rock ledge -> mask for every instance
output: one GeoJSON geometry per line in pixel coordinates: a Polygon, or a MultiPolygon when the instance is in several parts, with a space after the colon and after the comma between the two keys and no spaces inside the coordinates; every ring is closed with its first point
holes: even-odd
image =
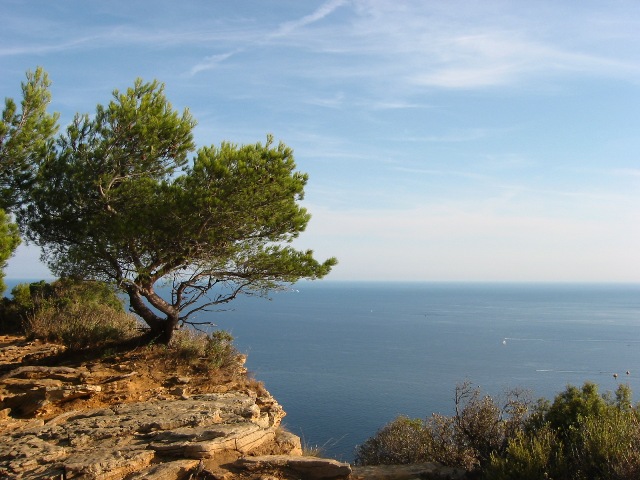
{"type": "Polygon", "coordinates": [[[0,478],[32,480],[143,480],[328,480],[333,479],[370,480],[463,479],[466,472],[433,465],[354,467],[334,460],[302,456],[300,438],[279,427],[285,412],[261,384],[250,379],[242,366],[217,378],[199,370],[178,365],[159,365],[149,348],[108,357],[77,358],[61,356],[64,347],[38,342],[27,342],[23,338],[0,335],[0,478]]]}

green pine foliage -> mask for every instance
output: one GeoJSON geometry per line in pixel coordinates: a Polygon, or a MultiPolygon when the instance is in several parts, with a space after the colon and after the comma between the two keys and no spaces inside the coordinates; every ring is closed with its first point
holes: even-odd
{"type": "Polygon", "coordinates": [[[266,142],[240,146],[229,142],[197,148],[192,137],[196,122],[188,110],[176,111],[167,99],[161,82],[136,80],[126,91],[115,90],[109,104],[98,104],[93,115],[79,113],[63,133],[55,139],[57,116],[47,114],[49,80],[40,68],[23,85],[23,106],[21,114],[13,101],[8,100],[0,136],[0,194],[7,191],[6,205],[13,207],[23,234],[42,249],[49,266],[56,275],[102,281],[115,285],[128,296],[131,309],[149,326],[149,340],[168,344],[176,328],[192,323],[191,316],[212,306],[226,304],[242,294],[262,295],[298,280],[323,278],[337,262],[334,257],[318,262],[310,250],[297,250],[290,244],[305,230],[311,215],[300,204],[308,176],[296,170],[292,149],[268,136],[266,142]],[[158,285],[170,285],[171,297],[157,295],[158,285]]]}
{"type": "Polygon", "coordinates": [[[47,110],[51,97],[49,90],[51,83],[45,71],[40,67],[33,72],[27,72],[27,81],[22,83],[22,100],[19,106],[12,98],[6,98],[0,125],[0,208],[12,212],[21,208],[25,200],[25,195],[33,183],[38,166],[53,148],[53,137],[57,130],[58,114],[49,114],[47,110]]]}
{"type": "Polygon", "coordinates": [[[7,265],[7,262],[13,254],[20,243],[20,239],[17,225],[11,222],[8,215],[0,208],[0,295],[6,290],[6,285],[4,281],[5,274],[4,271],[7,265]]]}

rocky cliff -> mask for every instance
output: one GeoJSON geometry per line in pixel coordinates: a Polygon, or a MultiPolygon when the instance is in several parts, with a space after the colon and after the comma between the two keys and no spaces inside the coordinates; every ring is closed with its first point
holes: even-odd
{"type": "Polygon", "coordinates": [[[432,465],[351,469],[349,465],[333,460],[302,456],[300,438],[279,427],[285,413],[277,402],[260,383],[252,380],[243,367],[213,373],[177,363],[169,363],[152,348],[144,347],[121,353],[88,353],[71,355],[60,346],[38,342],[28,342],[19,337],[0,336],[0,478],[31,479],[177,479],[262,479],[365,479],[462,478],[461,472],[432,465]]]}

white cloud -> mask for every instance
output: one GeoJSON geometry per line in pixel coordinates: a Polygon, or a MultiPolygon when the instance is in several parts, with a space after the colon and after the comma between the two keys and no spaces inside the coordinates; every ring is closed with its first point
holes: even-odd
{"type": "Polygon", "coordinates": [[[245,49],[236,49],[236,50],[221,54],[213,55],[206,57],[200,62],[192,67],[188,74],[191,76],[204,71],[210,70],[217,67],[221,63],[233,56],[241,52],[245,49]]]}
{"type": "Polygon", "coordinates": [[[494,135],[499,132],[504,132],[504,129],[499,130],[495,129],[479,128],[471,128],[473,129],[457,130],[447,134],[439,135],[411,136],[404,136],[398,139],[402,141],[417,142],[440,143],[453,143],[474,141],[483,139],[494,135]]]}
{"type": "Polygon", "coordinates": [[[297,30],[321,20],[328,16],[336,10],[349,2],[346,0],[329,0],[321,5],[320,7],[310,14],[298,19],[281,24],[278,29],[266,38],[271,38],[284,37],[297,30]]]}
{"type": "Polygon", "coordinates": [[[193,65],[188,71],[191,76],[212,69],[241,53],[260,48],[281,48],[330,56],[315,67],[312,61],[304,69],[287,55],[282,55],[274,67],[283,75],[342,80],[357,82],[366,76],[369,89],[378,86],[387,98],[377,98],[380,108],[406,108],[411,105],[406,96],[423,88],[472,89],[528,83],[532,79],[557,75],[582,75],[614,77],[635,82],[640,74],[639,41],[625,16],[603,10],[566,21],[542,4],[528,7],[523,13],[520,5],[497,2],[448,2],[442,5],[436,2],[409,1],[399,2],[368,0],[328,0],[307,15],[275,25],[259,22],[257,18],[191,18],[188,25],[183,17],[170,24],[98,26],[77,24],[70,32],[69,26],[48,21],[40,34],[0,46],[0,56],[38,55],[69,50],[84,50],[127,45],[152,47],[191,46],[196,53],[213,44],[217,50],[193,65]],[[344,12],[339,16],[332,15],[339,10],[344,12]]]}
{"type": "Polygon", "coordinates": [[[6,45],[0,48],[0,57],[34,55],[39,55],[70,50],[75,50],[94,43],[100,37],[92,36],[80,36],[69,40],[59,41],[45,41],[41,43],[35,43],[24,45],[6,45]]]}
{"type": "Polygon", "coordinates": [[[333,69],[323,65],[323,75],[343,78],[366,76],[371,81],[403,88],[423,88],[472,89],[519,84],[543,77],[570,75],[604,76],[634,81],[640,72],[640,60],[633,46],[638,47],[638,37],[628,36],[612,40],[608,31],[615,31],[616,23],[612,22],[606,31],[592,29],[593,17],[569,19],[554,18],[543,6],[531,8],[524,15],[519,12],[520,6],[494,2],[447,2],[446,6],[433,2],[396,2],[361,0],[353,3],[355,16],[346,21],[312,31],[300,32],[294,39],[299,48],[341,56],[350,61],[334,64],[333,69]],[[603,38],[601,49],[593,49],[594,36],[603,38]]]}
{"type": "Polygon", "coordinates": [[[191,75],[215,68],[223,61],[243,52],[252,47],[259,47],[272,40],[286,37],[296,31],[323,19],[345,4],[347,0],[329,0],[313,12],[299,19],[282,23],[274,32],[264,34],[261,38],[256,38],[249,42],[245,42],[245,46],[226,53],[209,56],[194,66],[190,71],[191,75]]]}
{"type": "Polygon", "coordinates": [[[231,43],[240,39],[246,40],[251,37],[252,33],[242,28],[228,28],[222,29],[211,26],[194,27],[186,29],[182,26],[176,26],[175,30],[162,28],[131,27],[126,25],[104,26],[88,25],[84,28],[80,26],[70,31],[68,25],[57,24],[51,24],[38,36],[30,36],[27,42],[21,41],[14,44],[6,43],[0,47],[0,56],[12,56],[39,55],[50,53],[69,51],[82,51],[126,46],[133,47],[149,47],[198,46],[204,43],[211,43],[220,42],[231,43]]]}
{"type": "Polygon", "coordinates": [[[629,75],[636,76],[640,73],[640,66],[609,58],[572,52],[563,50],[561,46],[546,45],[539,42],[522,40],[519,33],[507,32],[496,32],[489,34],[451,38],[445,48],[448,58],[440,59],[431,51],[431,61],[420,74],[410,76],[410,81],[418,85],[449,88],[475,88],[507,85],[522,81],[530,77],[550,76],[569,73],[597,76],[616,76],[623,78],[629,75]]]}

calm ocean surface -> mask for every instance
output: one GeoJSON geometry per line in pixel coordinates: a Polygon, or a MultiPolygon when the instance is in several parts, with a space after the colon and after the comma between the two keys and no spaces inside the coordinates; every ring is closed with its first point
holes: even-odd
{"type": "Polygon", "coordinates": [[[361,283],[321,281],[297,284],[291,292],[273,294],[271,301],[248,298],[229,306],[233,311],[210,313],[212,321],[233,334],[239,349],[248,354],[247,366],[283,406],[287,414],[285,426],[311,446],[324,445],[326,455],[352,461],[354,448],[399,414],[422,418],[434,412],[452,414],[454,385],[467,379],[482,387],[485,392],[499,395],[509,388],[522,387],[531,390],[534,397],[552,397],[568,384],[580,385],[588,379],[597,382],[603,391],[614,390],[619,382],[629,383],[640,399],[640,285],[496,284],[434,283],[361,283]]]}
{"type": "Polygon", "coordinates": [[[543,396],[551,398],[568,384],[580,385],[588,379],[597,382],[603,391],[614,390],[619,382],[629,383],[640,400],[640,285],[411,283],[367,283],[322,281],[298,283],[291,291],[273,294],[271,301],[258,298],[241,298],[230,304],[227,311],[202,314],[197,320],[209,320],[232,333],[240,351],[248,354],[247,366],[286,409],[285,426],[311,446],[324,446],[325,455],[350,461],[355,448],[398,414],[424,418],[434,412],[452,414],[454,385],[468,379],[493,396],[513,387],[528,388],[535,398],[543,396]]]}

